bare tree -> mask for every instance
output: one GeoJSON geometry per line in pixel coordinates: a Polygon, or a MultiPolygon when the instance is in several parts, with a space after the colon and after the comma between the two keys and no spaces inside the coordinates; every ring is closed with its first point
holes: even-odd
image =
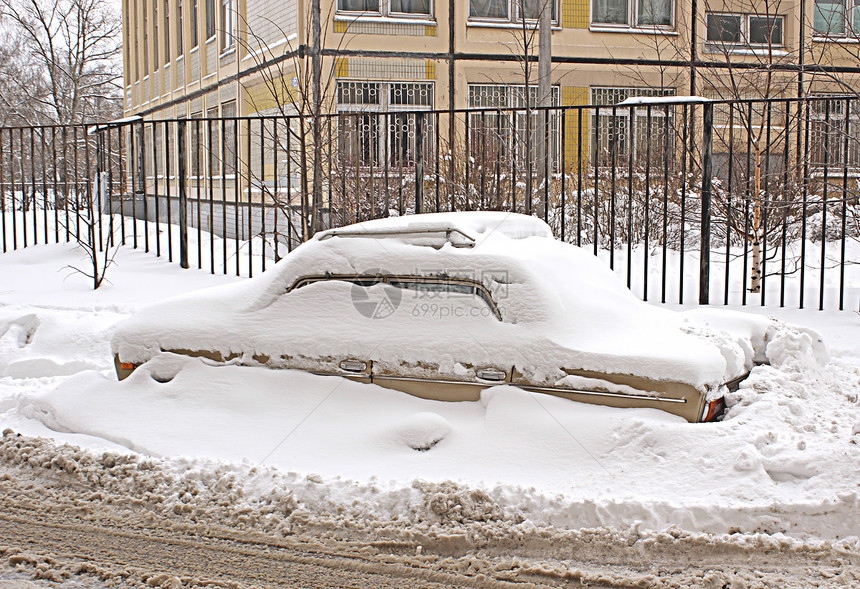
{"type": "Polygon", "coordinates": [[[25,53],[27,75],[8,81],[21,99],[10,106],[16,109],[16,114],[32,124],[46,123],[73,124],[114,117],[121,112],[121,39],[122,23],[113,6],[106,0],[0,0],[0,16],[18,41],[17,50],[25,53]]]}

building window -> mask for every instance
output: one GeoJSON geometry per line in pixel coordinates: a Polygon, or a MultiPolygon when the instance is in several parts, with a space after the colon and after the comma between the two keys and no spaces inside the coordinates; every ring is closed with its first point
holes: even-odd
{"type": "Polygon", "coordinates": [[[207,41],[211,39],[215,36],[216,27],[215,20],[215,0],[205,0],[206,2],[205,6],[206,12],[206,39],[207,41]]]}
{"type": "Polygon", "coordinates": [[[837,37],[852,36],[857,36],[860,31],[860,3],[856,0],[815,0],[815,4],[813,24],[813,30],[816,35],[837,37]]]}
{"type": "MultiPolygon", "coordinates": [[[[386,157],[390,166],[407,167],[414,165],[416,110],[431,110],[434,103],[433,83],[396,82],[359,82],[339,81],[337,87],[337,110],[344,115],[338,119],[338,139],[340,151],[344,158],[343,164],[347,167],[361,166],[378,167],[384,164],[386,157]]],[[[433,142],[432,117],[424,117],[424,148],[425,158],[432,157],[433,142]]]]}
{"type": "Polygon", "coordinates": [[[149,66],[148,43],[149,32],[148,23],[148,6],[149,0],[143,0],[142,6],[143,10],[143,64],[144,76],[149,75],[149,66]]]}
{"type": "Polygon", "coordinates": [[[632,146],[634,161],[645,162],[649,150],[652,165],[660,165],[664,162],[663,153],[668,149],[671,157],[672,122],[675,107],[671,106],[654,105],[650,109],[650,127],[649,123],[649,108],[643,105],[631,108],[627,106],[610,107],[632,97],[652,97],[675,96],[675,89],[635,88],[600,88],[592,87],[591,92],[591,103],[598,106],[606,106],[592,111],[592,160],[599,166],[618,165],[625,161],[631,152],[632,146]]]}
{"type": "MultiPolygon", "coordinates": [[[[526,163],[525,154],[529,153],[532,161],[537,161],[540,143],[548,140],[551,171],[558,171],[559,135],[559,111],[550,110],[547,131],[541,129],[540,111],[531,111],[531,119],[527,110],[505,112],[483,111],[469,114],[470,148],[474,154],[483,153],[484,160],[515,158],[517,167],[525,170],[526,163]]],[[[525,85],[479,85],[469,84],[469,106],[473,108],[527,109],[525,85]]],[[[538,102],[538,86],[529,86],[529,107],[535,107],[538,102]]],[[[559,106],[559,87],[552,86],[551,106],[559,106]]]]}
{"type": "Polygon", "coordinates": [[[210,122],[207,121],[209,140],[209,149],[208,168],[204,173],[211,177],[220,177],[221,173],[220,164],[222,157],[220,150],[220,139],[221,133],[226,131],[223,126],[223,122],[218,120],[219,114],[218,106],[207,108],[206,115],[206,119],[216,119],[210,122]]]}
{"type": "Polygon", "coordinates": [[[237,131],[238,127],[236,101],[230,101],[222,104],[221,109],[221,115],[224,119],[223,123],[224,127],[224,150],[225,154],[224,169],[225,176],[230,177],[235,176],[237,163],[237,138],[238,140],[237,131]]]}
{"type": "Polygon", "coordinates": [[[221,37],[221,45],[222,51],[230,48],[233,46],[234,38],[234,15],[233,0],[221,0],[221,22],[222,26],[221,37]]]}
{"type": "Polygon", "coordinates": [[[470,18],[477,19],[489,19],[496,20],[521,21],[523,17],[527,20],[538,20],[545,1],[549,1],[551,5],[551,21],[557,21],[556,2],[552,0],[470,0],[470,18]]]}
{"type": "Polygon", "coordinates": [[[831,168],[856,167],[860,166],[860,103],[854,98],[833,96],[828,100],[810,100],[810,161],[813,165],[822,167],[826,165],[831,168]]]}
{"type": "Polygon", "coordinates": [[[592,23],[599,25],[620,26],[636,28],[671,27],[673,23],[674,0],[592,0],[592,23]]]}
{"type": "Polygon", "coordinates": [[[164,62],[169,63],[171,59],[170,46],[170,37],[171,33],[169,15],[169,0],[164,0],[163,3],[164,33],[164,62]]]}
{"type": "Polygon", "coordinates": [[[176,33],[177,41],[177,56],[181,56],[184,50],[183,43],[183,13],[182,0],[177,0],[177,29],[176,33]]]}
{"type": "Polygon", "coordinates": [[[337,12],[342,12],[366,14],[384,16],[420,15],[426,17],[431,15],[431,0],[337,0],[337,12]]]}
{"type": "Polygon", "coordinates": [[[783,46],[783,16],[764,16],[749,14],[721,14],[707,13],[706,37],[708,42],[723,44],[739,44],[783,46]]]}
{"type": "Polygon", "coordinates": [[[191,27],[191,48],[194,48],[198,46],[198,4],[199,0],[192,0],[191,27]]]}

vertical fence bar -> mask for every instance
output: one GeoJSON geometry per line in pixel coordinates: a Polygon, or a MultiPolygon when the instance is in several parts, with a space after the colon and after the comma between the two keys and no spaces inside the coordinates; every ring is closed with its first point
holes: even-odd
{"type": "Polygon", "coordinates": [[[764,168],[765,183],[764,183],[762,233],[762,238],[761,279],[760,298],[761,306],[765,306],[766,294],[766,279],[767,273],[766,269],[768,234],[768,226],[770,202],[770,155],[772,147],[771,141],[772,117],[772,102],[768,101],[765,106],[767,112],[766,125],[766,146],[764,168]]]}
{"type": "Polygon", "coordinates": [[[543,162],[541,162],[543,167],[543,178],[544,182],[543,189],[543,220],[549,223],[549,204],[551,173],[549,143],[549,121],[550,111],[546,107],[543,111],[542,122],[543,120],[543,162]]]}
{"type": "Polygon", "coordinates": [[[750,232],[749,228],[750,224],[749,213],[750,201],[752,197],[752,162],[751,160],[752,148],[753,104],[750,100],[747,104],[746,134],[747,138],[746,165],[745,181],[746,185],[745,190],[744,213],[744,240],[743,263],[742,290],[742,305],[746,305],[747,297],[747,282],[749,267],[748,256],[749,252],[750,232]]]}
{"type": "Polygon", "coordinates": [[[842,197],[841,220],[841,240],[839,294],[839,302],[838,307],[840,311],[844,310],[845,273],[846,253],[846,225],[848,190],[849,145],[850,127],[849,115],[851,108],[851,99],[846,98],[844,106],[845,112],[845,121],[843,155],[843,176],[842,197]]]}
{"type": "Polygon", "coordinates": [[[805,262],[806,250],[807,222],[809,167],[809,152],[810,130],[809,122],[810,116],[810,104],[805,97],[802,103],[804,111],[802,123],[804,128],[803,153],[803,177],[801,189],[801,257],[799,284],[799,308],[804,309],[805,274],[806,260],[805,262]]]}
{"type": "Polygon", "coordinates": [[[730,275],[732,216],[733,174],[734,152],[734,116],[735,104],[730,104],[729,109],[728,156],[727,203],[726,206],[726,220],[725,224],[726,238],[725,266],[724,289],[724,305],[728,305],[730,288],[730,275]]]}
{"type": "MultiPolygon", "coordinates": [[[[251,150],[252,144],[252,128],[250,118],[244,119],[246,134],[246,164],[247,176],[246,180],[247,198],[247,213],[248,217],[247,221],[248,229],[247,241],[248,249],[248,260],[249,264],[248,273],[249,278],[253,276],[253,203],[251,150]]],[[[238,156],[238,147],[237,149],[237,164],[236,168],[237,184],[238,186],[239,168],[239,164],[242,160],[238,156]]],[[[236,124],[238,137],[239,124],[238,119],[236,124]]],[[[261,196],[262,194],[262,183],[261,186],[261,196]]]]}
{"type": "MultiPolygon", "coordinates": [[[[87,211],[87,237],[95,251],[96,235],[96,222],[93,208],[92,179],[91,153],[89,137],[89,127],[85,123],[82,128],[85,156],[85,170],[83,175],[86,185],[85,199],[87,211]]],[[[102,251],[101,234],[98,237],[98,251],[102,251]]]]}
{"type": "Polygon", "coordinates": [[[561,210],[560,221],[561,237],[562,241],[567,241],[565,226],[567,214],[566,199],[566,174],[567,170],[566,163],[566,124],[567,110],[559,110],[560,122],[560,178],[561,183],[560,192],[560,198],[561,210]]]}
{"type": "Polygon", "coordinates": [[[821,231],[820,268],[819,295],[819,310],[823,310],[824,306],[825,280],[826,250],[826,234],[827,212],[827,205],[829,181],[829,160],[831,125],[830,115],[831,113],[831,99],[825,99],[824,150],[823,173],[823,183],[821,209],[821,231]]]}
{"type": "Polygon", "coordinates": [[[171,172],[172,168],[171,163],[172,158],[170,137],[171,135],[171,127],[175,128],[175,125],[168,121],[163,122],[164,149],[165,171],[165,188],[167,236],[168,244],[168,258],[171,263],[173,260],[173,241],[172,237],[173,233],[172,202],[171,177],[171,172]]]}
{"type": "Polygon", "coordinates": [[[95,138],[96,157],[95,166],[95,193],[94,219],[97,223],[98,231],[99,251],[102,251],[103,243],[106,247],[109,245],[104,237],[102,219],[103,203],[102,196],[105,190],[104,181],[104,148],[103,135],[96,125],[88,134],[96,133],[95,138]]]}
{"type": "Polygon", "coordinates": [[[69,204],[68,168],[68,151],[67,147],[68,141],[68,125],[62,127],[63,152],[62,156],[63,164],[63,181],[65,230],[66,243],[70,242],[69,204]]]}
{"type": "Polygon", "coordinates": [[[418,214],[424,212],[424,129],[424,113],[419,111],[415,115],[415,147],[414,151],[415,155],[415,213],[418,214]]]}
{"type": "MultiPolygon", "coordinates": [[[[669,162],[668,137],[670,136],[669,117],[669,106],[665,104],[664,121],[664,134],[667,144],[664,156],[664,177],[662,217],[662,242],[661,295],[661,303],[666,303],[667,285],[668,243],[668,199],[669,191],[668,176],[669,162]]],[[[682,148],[682,159],[685,155],[686,143],[682,148]]],[[[674,127],[672,130],[674,136],[674,127]]]]}
{"type": "Polygon", "coordinates": [[[123,154],[123,137],[126,129],[123,126],[117,127],[118,165],[118,171],[120,186],[119,196],[120,202],[120,210],[121,245],[126,245],[125,204],[125,198],[127,179],[126,179],[123,154]]]}
{"type": "MultiPolygon", "coordinates": [[[[206,151],[206,177],[209,199],[210,247],[210,273],[215,274],[215,239],[216,231],[215,227],[214,190],[213,159],[213,136],[212,119],[206,118],[207,132],[207,142],[208,148],[206,151]]],[[[223,222],[221,231],[225,249],[226,247],[226,223],[223,222]]],[[[203,170],[202,167],[199,170],[202,176],[203,170]]],[[[222,217],[225,217],[225,211],[222,211],[222,217]]],[[[226,274],[226,261],[224,266],[226,274]]],[[[226,248],[225,250],[225,260],[226,258],[226,248]]]]}
{"type": "MultiPolygon", "coordinates": [[[[112,134],[110,126],[106,129],[107,139],[107,162],[108,184],[107,196],[109,207],[109,243],[111,247],[115,247],[114,224],[114,214],[113,197],[114,191],[113,187],[114,177],[114,167],[112,164],[112,157],[111,138],[112,134]]],[[[119,130],[117,127],[117,134],[119,134],[119,130]]],[[[120,210],[120,217],[122,217],[122,213],[120,210]]]]}
{"type": "Polygon", "coordinates": [[[690,106],[685,103],[683,109],[683,130],[684,154],[682,160],[682,173],[680,227],[679,262],[679,304],[683,304],[684,298],[684,291],[683,287],[684,281],[685,251],[685,236],[687,188],[687,161],[689,156],[691,167],[693,155],[689,142],[690,137],[688,121],[691,121],[693,113],[690,112],[690,106]]]}
{"type": "Polygon", "coordinates": [[[14,137],[13,130],[9,128],[9,146],[10,190],[12,210],[12,234],[13,250],[16,250],[18,241],[17,236],[17,210],[15,190],[15,166],[14,137]]]}
{"type": "Polygon", "coordinates": [[[186,138],[186,119],[179,119],[177,122],[177,172],[178,194],[179,212],[178,210],[180,266],[185,269],[189,269],[188,254],[187,200],[186,138]]]}
{"type": "Polygon", "coordinates": [[[788,217],[791,210],[791,200],[789,196],[790,191],[789,176],[790,124],[790,102],[786,101],[784,104],[785,111],[784,116],[784,138],[783,161],[783,185],[781,241],[780,282],[780,301],[779,306],[784,308],[785,300],[787,249],[787,229],[788,217]]]}
{"type": "MultiPolygon", "coordinates": [[[[470,117],[468,112],[464,113],[465,131],[465,143],[464,147],[465,151],[465,196],[465,210],[471,210],[471,199],[470,176],[471,163],[470,136],[470,117]]],[[[531,212],[529,204],[528,213],[531,212]]],[[[529,203],[531,199],[529,197],[529,203]]]]}
{"type": "Polygon", "coordinates": [[[144,233],[144,251],[149,253],[150,249],[149,228],[149,205],[146,191],[147,187],[146,150],[145,125],[141,120],[140,127],[140,148],[139,152],[141,161],[140,166],[140,179],[142,196],[144,233]]]}
{"type": "Polygon", "coordinates": [[[129,134],[128,142],[130,154],[129,152],[128,164],[130,172],[131,182],[132,206],[132,221],[133,243],[133,248],[137,250],[138,244],[137,217],[137,205],[138,179],[139,169],[138,164],[139,156],[139,143],[135,140],[136,130],[136,126],[131,126],[128,128],[129,134]]]}
{"type": "Polygon", "coordinates": [[[517,162],[518,144],[515,130],[516,112],[511,112],[510,128],[511,146],[511,209],[513,212],[517,212],[517,162]]]}
{"type": "MultiPolygon", "coordinates": [[[[4,182],[6,178],[5,167],[6,156],[3,147],[3,129],[0,127],[0,220],[2,220],[2,249],[4,253],[8,251],[7,242],[7,206],[6,191],[4,182]]],[[[15,211],[13,207],[12,213],[14,218],[15,211]]],[[[11,151],[9,158],[11,160],[11,151]]]]}
{"type": "Polygon", "coordinates": [[[627,227],[627,259],[626,278],[628,290],[630,289],[632,281],[632,243],[633,221],[633,170],[634,136],[633,127],[634,107],[630,106],[628,113],[629,117],[628,140],[628,163],[627,170],[628,178],[627,187],[628,195],[627,202],[628,206],[627,227]]]}
{"type": "MultiPolygon", "coordinates": [[[[291,147],[292,127],[292,119],[287,117],[287,137],[286,141],[287,169],[287,183],[288,223],[287,234],[288,252],[292,252],[292,237],[293,227],[291,211],[292,213],[292,151],[291,147]]],[[[344,168],[344,178],[346,173],[344,168]]]]}
{"type": "Polygon", "coordinates": [[[160,257],[161,254],[160,217],[161,219],[159,193],[159,180],[158,173],[159,169],[158,160],[158,145],[159,143],[158,122],[153,121],[151,125],[152,135],[152,145],[151,150],[153,165],[153,193],[155,212],[154,211],[155,221],[155,230],[156,256],[160,257]]]}
{"type": "MultiPolygon", "coordinates": [[[[218,129],[218,135],[220,138],[219,148],[220,156],[218,164],[218,168],[220,179],[221,194],[222,214],[222,227],[223,237],[222,241],[223,267],[222,269],[225,276],[228,272],[228,256],[227,251],[228,247],[227,218],[227,205],[225,164],[226,162],[225,152],[226,146],[225,135],[225,119],[217,119],[218,129]]],[[[210,166],[212,161],[211,153],[210,155],[210,166]]]]}
{"type": "Polygon", "coordinates": [[[713,119],[713,104],[707,101],[703,106],[703,133],[702,166],[701,215],[700,244],[699,301],[700,306],[709,304],[710,266],[711,211],[712,169],[713,119]]]}
{"type": "MultiPolygon", "coordinates": [[[[236,277],[241,276],[240,259],[240,234],[241,226],[240,222],[241,199],[239,155],[240,143],[239,145],[240,123],[238,118],[232,118],[233,145],[233,159],[234,193],[234,199],[235,255],[236,277]]],[[[226,176],[226,159],[222,174],[226,176]]]]}
{"type": "Polygon", "coordinates": [[[647,104],[646,111],[646,144],[645,173],[644,208],[643,255],[643,287],[642,292],[644,301],[648,300],[649,247],[650,227],[650,192],[652,141],[652,106],[647,104]]]}
{"type": "MultiPolygon", "coordinates": [[[[52,164],[51,172],[52,180],[52,190],[54,217],[54,225],[55,243],[60,243],[59,232],[59,211],[57,197],[57,164],[56,141],[56,127],[52,125],[51,130],[52,164]]],[[[0,180],[0,184],[2,184],[2,180],[0,180]]]]}
{"type": "Polygon", "coordinates": [[[577,127],[577,239],[577,246],[581,248],[582,242],[582,203],[583,181],[582,158],[582,130],[583,108],[581,107],[577,109],[578,124],[577,127]]]}
{"type": "MultiPolygon", "coordinates": [[[[261,262],[262,266],[261,270],[265,273],[266,267],[266,200],[264,187],[266,175],[265,166],[266,161],[265,154],[265,118],[259,118],[260,138],[260,176],[259,180],[260,190],[261,232],[261,262]]],[[[331,207],[331,158],[329,155],[329,172],[328,177],[329,191],[329,207],[331,207]]],[[[331,119],[328,119],[329,124],[328,143],[331,150],[331,130],[330,123],[331,119]]],[[[250,149],[248,156],[250,169],[251,164],[250,149]]],[[[276,161],[273,163],[276,170],[276,161]]]]}
{"type": "Polygon", "coordinates": [[[483,144],[483,148],[481,151],[480,171],[481,175],[480,206],[480,210],[484,210],[486,201],[485,198],[486,173],[485,175],[486,163],[487,140],[486,111],[482,110],[480,114],[480,140],[483,144]]]}
{"type": "MultiPolygon", "coordinates": [[[[201,144],[201,130],[199,118],[193,118],[194,129],[192,137],[191,153],[195,161],[192,166],[194,173],[196,199],[197,243],[197,255],[198,269],[202,269],[202,223],[201,200],[201,188],[202,164],[200,160],[202,151],[201,144]]],[[[209,218],[211,230],[212,216],[209,218]]]]}
{"type": "Polygon", "coordinates": [[[35,152],[35,131],[33,127],[29,127],[29,149],[30,171],[30,179],[31,197],[29,201],[32,207],[33,233],[33,246],[38,244],[38,217],[37,192],[35,166],[36,155],[35,152]]]}
{"type": "MultiPolygon", "coordinates": [[[[279,148],[278,119],[273,117],[272,121],[273,129],[272,133],[273,153],[273,163],[274,167],[273,178],[273,232],[274,238],[273,243],[275,264],[280,260],[279,249],[280,245],[278,223],[278,215],[280,207],[279,190],[279,162],[278,158],[279,148]]],[[[289,197],[287,203],[287,211],[289,206],[289,197]]]]}
{"type": "Polygon", "coordinates": [[[593,252],[594,256],[598,256],[599,224],[598,226],[599,216],[599,176],[600,158],[599,131],[600,109],[597,109],[594,116],[595,130],[593,166],[594,176],[592,201],[593,215],[593,252]]]}
{"type": "Polygon", "coordinates": [[[617,107],[613,106],[611,110],[611,118],[612,122],[610,140],[610,200],[609,204],[610,208],[609,213],[609,261],[610,269],[614,270],[615,266],[615,235],[616,213],[616,190],[617,168],[617,159],[620,133],[618,116],[617,115],[617,107]]]}
{"type": "MultiPolygon", "coordinates": [[[[5,153],[3,147],[3,129],[0,127],[0,230],[2,230],[2,249],[3,253],[7,253],[7,222],[6,218],[7,210],[6,191],[4,182],[6,177],[5,170],[5,153]]],[[[13,213],[14,216],[14,208],[13,213]]]]}
{"type": "Polygon", "coordinates": [[[48,244],[49,239],[48,238],[49,233],[48,226],[48,206],[47,173],[46,150],[45,136],[46,128],[42,127],[39,132],[41,152],[40,156],[41,164],[42,185],[43,193],[43,233],[44,243],[48,244]]]}
{"type": "Polygon", "coordinates": [[[434,159],[435,163],[434,167],[435,181],[435,208],[436,212],[440,212],[440,170],[439,166],[440,162],[440,151],[439,112],[436,112],[434,118],[434,134],[435,144],[434,159]]]}

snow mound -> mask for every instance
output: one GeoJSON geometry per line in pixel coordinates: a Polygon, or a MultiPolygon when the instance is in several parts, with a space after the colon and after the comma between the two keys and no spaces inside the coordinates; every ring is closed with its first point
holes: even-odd
{"type": "Polygon", "coordinates": [[[395,434],[399,441],[414,450],[423,452],[431,449],[444,439],[452,430],[452,426],[449,421],[436,413],[428,412],[420,412],[407,416],[396,429],[395,434]]]}

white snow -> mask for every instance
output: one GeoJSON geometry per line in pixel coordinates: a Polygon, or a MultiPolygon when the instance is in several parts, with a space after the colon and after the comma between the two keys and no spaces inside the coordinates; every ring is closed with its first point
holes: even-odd
{"type": "MultiPolygon", "coordinates": [[[[729,395],[727,417],[719,423],[693,424],[656,410],[620,409],[581,404],[505,386],[488,389],[477,402],[448,403],[425,400],[375,386],[295,371],[243,366],[211,366],[201,360],[161,353],[120,384],[113,373],[110,340],[117,324],[139,308],[163,298],[226,282],[238,294],[254,282],[185,269],[142,252],[121,248],[107,285],[93,293],[86,279],[63,269],[80,255],[71,245],[48,245],[0,255],[0,428],[80,446],[80,452],[140,454],[175,472],[248,480],[247,501],[278,491],[309,512],[411,525],[417,522],[445,520],[453,502],[468,521],[492,521],[509,529],[548,526],[561,530],[596,528],[659,530],[675,527],[692,533],[734,534],[740,544],[763,533],[809,541],[844,539],[856,543],[860,521],[860,317],[858,313],[753,307],[747,310],[805,326],[800,329],[743,314],[719,317],[721,349],[738,346],[737,358],[764,353],[771,365],[755,367],[737,392],[729,395]]],[[[687,309],[677,320],[684,329],[701,329],[716,316],[713,309],[687,309]]],[[[553,262],[536,260],[535,273],[548,272],[553,262]]],[[[204,322],[214,308],[201,308],[195,317],[204,322]]],[[[530,236],[510,246],[527,252],[530,236]]],[[[445,362],[456,372],[459,359],[451,353],[445,362]]],[[[394,251],[408,251],[408,244],[393,242],[394,251]]],[[[610,306],[618,302],[612,294],[603,303],[610,306]]],[[[668,316],[654,307],[654,317],[668,316]]]]}

